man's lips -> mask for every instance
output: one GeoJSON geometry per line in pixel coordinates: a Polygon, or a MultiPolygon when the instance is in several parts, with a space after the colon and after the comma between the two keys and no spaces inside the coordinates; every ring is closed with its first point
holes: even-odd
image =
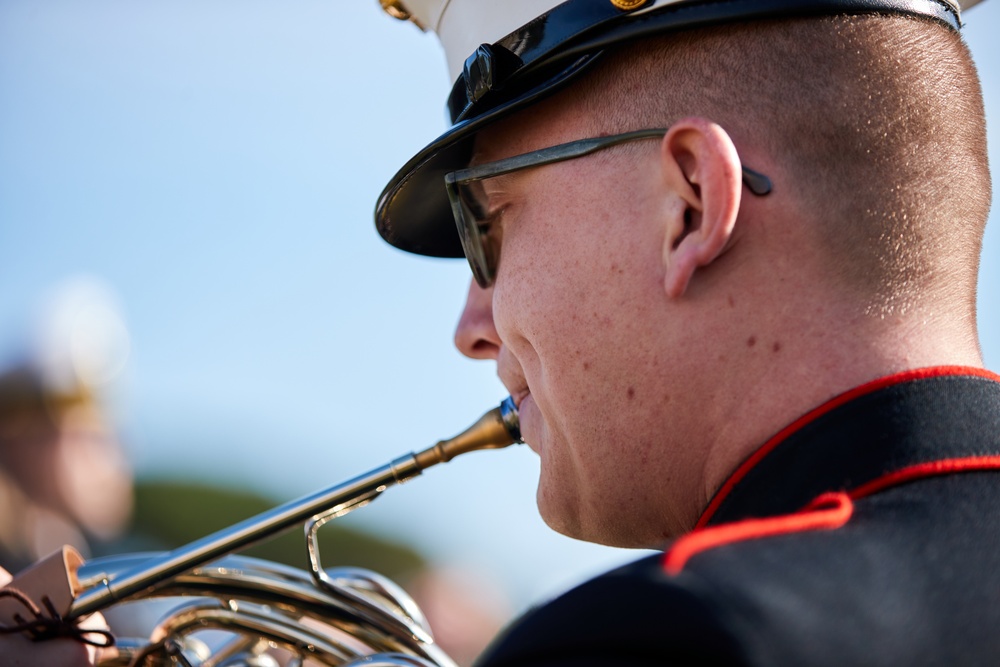
{"type": "Polygon", "coordinates": [[[511,358],[505,358],[502,350],[497,366],[498,376],[508,391],[515,406],[517,408],[525,442],[534,449],[531,443],[531,436],[532,422],[537,422],[537,407],[534,403],[530,389],[519,364],[511,358]]]}
{"type": "Polygon", "coordinates": [[[522,371],[517,363],[505,358],[499,358],[497,365],[497,374],[500,380],[509,393],[514,402],[516,407],[520,408],[521,403],[525,397],[530,394],[527,382],[522,371]]]}
{"type": "Polygon", "coordinates": [[[537,407],[531,394],[530,391],[525,390],[522,395],[520,401],[516,403],[518,407],[521,432],[523,440],[536,454],[540,454],[540,444],[535,430],[538,426],[538,418],[537,407]]]}
{"type": "Polygon", "coordinates": [[[512,398],[516,407],[520,409],[523,400],[530,395],[530,390],[526,388],[515,390],[509,392],[512,398]]]}

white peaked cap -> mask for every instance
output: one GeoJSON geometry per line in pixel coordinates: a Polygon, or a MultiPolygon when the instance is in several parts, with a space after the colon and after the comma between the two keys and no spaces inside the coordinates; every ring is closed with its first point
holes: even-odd
{"type": "MultiPolygon", "coordinates": [[[[465,60],[482,44],[492,44],[561,3],[562,0],[401,0],[405,10],[418,25],[437,34],[445,53],[451,80],[456,80],[462,72],[465,60]]],[[[983,0],[943,0],[965,11],[983,0]]],[[[652,4],[659,6],[684,2],[689,0],[660,0],[652,4]]]]}

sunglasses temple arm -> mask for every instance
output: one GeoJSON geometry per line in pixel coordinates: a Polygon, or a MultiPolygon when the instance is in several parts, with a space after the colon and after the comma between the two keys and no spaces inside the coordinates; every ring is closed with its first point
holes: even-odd
{"type": "Polygon", "coordinates": [[[763,196],[769,194],[772,190],[772,184],[770,180],[766,175],[744,166],[742,168],[742,179],[752,193],[759,196],[763,196]]]}

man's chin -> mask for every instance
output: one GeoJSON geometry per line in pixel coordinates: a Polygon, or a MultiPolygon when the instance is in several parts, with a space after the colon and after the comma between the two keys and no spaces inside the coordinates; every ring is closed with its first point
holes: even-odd
{"type": "Polygon", "coordinates": [[[606,535],[590,526],[585,525],[581,519],[582,515],[572,500],[562,497],[549,495],[544,488],[544,482],[540,481],[536,497],[539,512],[541,517],[548,527],[560,534],[573,539],[609,546],[622,546],[609,541],[610,536],[606,535]]]}
{"type": "Polygon", "coordinates": [[[580,518],[585,515],[573,509],[573,505],[565,499],[547,496],[540,481],[536,497],[540,515],[547,526],[556,532],[573,539],[616,548],[662,550],[665,540],[662,536],[646,536],[626,525],[617,516],[596,517],[591,514],[586,515],[588,519],[597,519],[586,524],[580,518]]]}

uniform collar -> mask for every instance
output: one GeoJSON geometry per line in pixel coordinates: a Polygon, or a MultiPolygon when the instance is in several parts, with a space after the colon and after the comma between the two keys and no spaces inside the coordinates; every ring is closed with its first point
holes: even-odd
{"type": "Polygon", "coordinates": [[[700,518],[696,528],[742,520],[796,512],[823,493],[854,488],[905,467],[948,458],[1000,454],[1000,376],[982,369],[948,366],[908,371],[873,381],[838,396],[800,417],[761,446],[722,485],[700,518]]]}

